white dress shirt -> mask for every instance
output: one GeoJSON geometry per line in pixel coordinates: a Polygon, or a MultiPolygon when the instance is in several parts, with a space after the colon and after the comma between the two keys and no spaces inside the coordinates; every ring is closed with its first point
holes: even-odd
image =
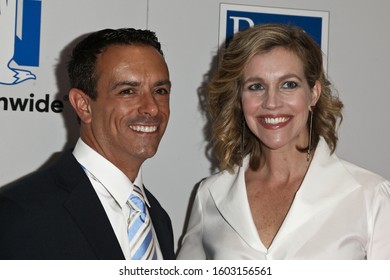
{"type": "Polygon", "coordinates": [[[248,167],[249,157],[245,159],[242,167],[237,167],[233,175],[225,171],[209,177],[201,183],[196,195],[188,227],[178,259],[273,259],[277,260],[288,259],[299,259],[303,260],[316,259],[345,259],[349,260],[376,259],[390,259],[390,183],[378,175],[338,158],[335,154],[331,155],[326,142],[321,138],[308,171],[281,226],[268,250],[262,243],[252,217],[245,186],[245,171],[248,167]]]}
{"type": "MultiPolygon", "coordinates": [[[[145,194],[143,186],[142,173],[141,168],[134,182],[131,182],[126,175],[110,162],[86,144],[80,138],[77,143],[73,152],[75,157],[87,174],[101,202],[109,220],[117,238],[124,255],[126,259],[130,259],[130,250],[127,231],[128,226],[127,222],[130,213],[130,209],[126,203],[134,188],[133,184],[138,186],[141,190],[146,203],[150,208],[150,205],[145,194]]],[[[163,259],[162,255],[156,235],[153,229],[153,236],[155,241],[157,254],[157,259],[163,259]]]]}

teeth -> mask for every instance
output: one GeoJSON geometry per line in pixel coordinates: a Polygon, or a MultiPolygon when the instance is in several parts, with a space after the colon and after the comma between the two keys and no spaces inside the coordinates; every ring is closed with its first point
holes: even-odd
{"type": "Polygon", "coordinates": [[[286,121],[289,119],[286,117],[280,117],[276,118],[264,118],[264,122],[268,124],[278,124],[286,121]]]}
{"type": "Polygon", "coordinates": [[[157,126],[143,126],[137,125],[139,126],[128,126],[133,130],[139,132],[147,132],[145,133],[155,132],[157,130],[157,126]]]}

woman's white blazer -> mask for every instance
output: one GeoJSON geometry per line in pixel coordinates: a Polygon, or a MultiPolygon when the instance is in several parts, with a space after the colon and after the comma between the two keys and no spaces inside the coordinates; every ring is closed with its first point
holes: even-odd
{"type": "Polygon", "coordinates": [[[200,185],[195,198],[187,230],[177,259],[308,259],[390,259],[390,183],[376,174],[340,159],[334,154],[330,155],[330,151],[325,141],[321,138],[308,171],[280,228],[268,250],[262,243],[252,217],[248,202],[244,177],[249,161],[246,157],[242,167],[237,167],[233,174],[224,171],[206,178],[200,185]]]}

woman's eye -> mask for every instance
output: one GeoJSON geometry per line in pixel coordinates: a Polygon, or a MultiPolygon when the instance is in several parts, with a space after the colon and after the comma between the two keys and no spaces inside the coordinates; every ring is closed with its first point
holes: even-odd
{"type": "Polygon", "coordinates": [[[282,86],[282,88],[287,89],[293,89],[297,87],[298,85],[296,82],[292,81],[289,81],[285,82],[282,86]]]}
{"type": "Polygon", "coordinates": [[[262,84],[257,83],[255,84],[250,85],[249,84],[248,89],[254,91],[260,90],[263,90],[264,88],[262,84]]]}

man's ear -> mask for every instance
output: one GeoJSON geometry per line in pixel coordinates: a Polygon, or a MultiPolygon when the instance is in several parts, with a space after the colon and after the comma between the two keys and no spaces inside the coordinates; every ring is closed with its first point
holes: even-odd
{"type": "Polygon", "coordinates": [[[92,99],[81,90],[76,88],[72,88],[69,92],[69,100],[71,104],[81,121],[81,122],[85,123],[89,123],[91,120],[91,115],[92,115],[90,103],[92,99]]]}

